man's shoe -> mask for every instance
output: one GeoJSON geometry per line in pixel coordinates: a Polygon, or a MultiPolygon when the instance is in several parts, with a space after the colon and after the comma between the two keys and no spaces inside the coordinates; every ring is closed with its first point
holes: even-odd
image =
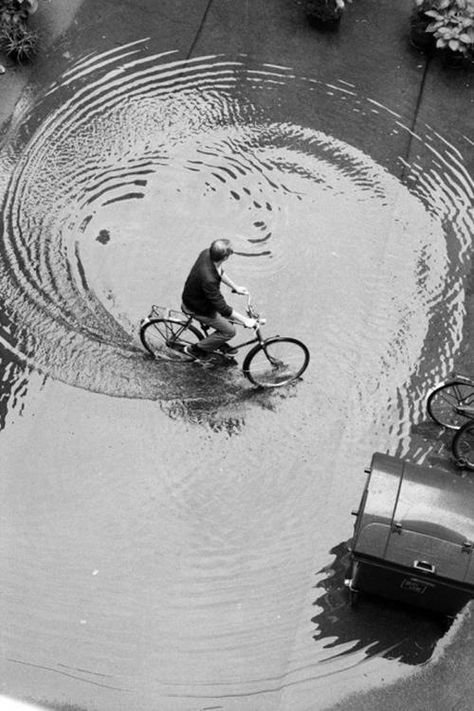
{"type": "Polygon", "coordinates": [[[207,360],[211,357],[210,353],[200,348],[195,345],[186,345],[184,348],[184,353],[195,359],[202,360],[207,360]]]}
{"type": "Polygon", "coordinates": [[[234,355],[238,353],[238,349],[229,345],[229,344],[225,343],[220,346],[218,350],[221,352],[226,355],[234,355]]]}

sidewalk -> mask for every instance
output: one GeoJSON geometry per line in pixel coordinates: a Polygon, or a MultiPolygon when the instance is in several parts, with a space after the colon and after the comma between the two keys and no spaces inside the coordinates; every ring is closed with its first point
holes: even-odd
{"type": "Polygon", "coordinates": [[[30,23],[40,34],[40,46],[39,55],[32,64],[20,66],[16,65],[6,57],[0,56],[0,62],[6,70],[4,75],[0,75],[0,129],[11,115],[22,92],[34,73],[47,61],[47,51],[57,38],[70,27],[74,25],[74,16],[82,1],[83,0],[68,0],[64,2],[57,0],[41,0],[37,13],[30,18],[30,23]]]}

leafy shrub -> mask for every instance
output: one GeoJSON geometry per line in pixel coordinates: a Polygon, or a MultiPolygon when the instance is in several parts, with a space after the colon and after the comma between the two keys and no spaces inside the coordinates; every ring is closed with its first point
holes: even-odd
{"type": "Polygon", "coordinates": [[[426,27],[426,32],[431,33],[435,40],[437,48],[450,50],[468,57],[474,56],[474,0],[416,0],[416,5],[423,14],[432,20],[426,27]]]}
{"type": "Polygon", "coordinates": [[[38,4],[37,0],[0,0],[0,47],[10,56],[16,61],[20,62],[31,59],[36,51],[38,43],[38,34],[27,27],[27,22],[29,15],[36,11],[38,4]]]}
{"type": "Polygon", "coordinates": [[[20,63],[31,59],[37,51],[38,39],[38,34],[30,30],[21,23],[3,28],[0,32],[0,43],[6,53],[20,63]]]}
{"type": "Polygon", "coordinates": [[[353,0],[306,0],[305,7],[305,11],[309,19],[313,19],[322,22],[330,22],[339,19],[346,4],[347,3],[353,0]]]}

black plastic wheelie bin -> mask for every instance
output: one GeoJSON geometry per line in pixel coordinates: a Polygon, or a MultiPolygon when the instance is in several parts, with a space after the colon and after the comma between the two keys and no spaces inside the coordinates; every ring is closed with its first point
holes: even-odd
{"type": "Polygon", "coordinates": [[[346,582],[354,599],[358,593],[364,591],[384,596],[451,616],[455,615],[474,595],[474,480],[429,467],[407,463],[402,459],[379,453],[374,453],[370,468],[366,470],[368,476],[356,518],[351,549],[351,563],[346,582]]]}

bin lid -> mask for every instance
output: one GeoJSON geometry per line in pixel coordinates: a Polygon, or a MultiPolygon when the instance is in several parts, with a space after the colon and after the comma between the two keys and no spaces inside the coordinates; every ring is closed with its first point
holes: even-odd
{"type": "Polygon", "coordinates": [[[472,549],[474,542],[474,482],[470,479],[434,468],[407,463],[402,459],[379,453],[374,453],[366,485],[357,517],[353,548],[354,552],[372,556],[412,568],[417,560],[421,570],[474,584],[474,553],[472,549]]]}

